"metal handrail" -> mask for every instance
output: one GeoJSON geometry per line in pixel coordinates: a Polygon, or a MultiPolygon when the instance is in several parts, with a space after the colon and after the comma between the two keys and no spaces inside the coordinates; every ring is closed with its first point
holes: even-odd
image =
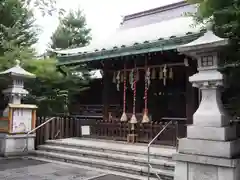
{"type": "Polygon", "coordinates": [[[29,135],[37,130],[48,123],[55,119],[55,117],[52,117],[45,122],[41,124],[27,133],[26,136],[25,145],[23,149],[23,153],[24,152],[28,150],[28,139],[29,135]]]}
{"type": "MultiPolygon", "coordinates": [[[[163,133],[166,129],[173,121],[172,119],[169,123],[167,123],[165,127],[152,139],[149,143],[147,147],[148,149],[147,148],[148,152],[148,180],[150,180],[150,169],[152,169],[152,165],[150,163],[150,148],[153,142],[163,133]]],[[[161,180],[160,176],[156,173],[155,174],[159,180],[161,180]]]]}

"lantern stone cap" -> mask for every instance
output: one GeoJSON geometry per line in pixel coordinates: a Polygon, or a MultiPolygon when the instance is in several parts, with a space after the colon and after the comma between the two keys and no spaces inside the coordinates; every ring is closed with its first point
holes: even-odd
{"type": "Polygon", "coordinates": [[[39,108],[35,105],[29,104],[10,104],[12,103],[8,104],[8,107],[12,108],[16,108],[29,109],[35,109],[39,108]]]}
{"type": "Polygon", "coordinates": [[[183,52],[196,51],[206,49],[211,49],[228,45],[228,39],[222,38],[219,37],[215,35],[212,30],[211,25],[207,25],[207,30],[205,34],[204,32],[204,35],[194,41],[191,42],[187,44],[182,45],[177,48],[179,52],[183,52]]]}
{"type": "Polygon", "coordinates": [[[0,71],[0,75],[9,75],[21,77],[35,78],[36,76],[33,74],[23,69],[20,65],[20,61],[18,60],[16,60],[16,65],[13,67],[5,71],[1,72],[0,71]]]}
{"type": "Polygon", "coordinates": [[[16,94],[22,95],[26,95],[30,93],[26,90],[22,88],[17,87],[13,87],[11,88],[5,89],[1,92],[4,94],[13,94],[11,95],[15,94],[18,95],[16,94]]]}
{"type": "Polygon", "coordinates": [[[194,76],[189,77],[189,81],[192,82],[198,82],[205,81],[203,82],[213,81],[217,81],[222,80],[224,75],[222,74],[218,71],[203,71],[203,72],[192,75],[194,76]]]}

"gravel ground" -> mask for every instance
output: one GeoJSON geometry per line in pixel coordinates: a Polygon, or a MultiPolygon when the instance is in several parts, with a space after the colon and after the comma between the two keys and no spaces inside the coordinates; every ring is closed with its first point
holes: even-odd
{"type": "Polygon", "coordinates": [[[109,174],[105,174],[101,172],[93,171],[79,168],[75,167],[67,166],[59,164],[44,162],[36,160],[26,159],[21,159],[19,158],[15,159],[0,159],[0,179],[3,180],[135,180],[124,177],[109,174]]]}

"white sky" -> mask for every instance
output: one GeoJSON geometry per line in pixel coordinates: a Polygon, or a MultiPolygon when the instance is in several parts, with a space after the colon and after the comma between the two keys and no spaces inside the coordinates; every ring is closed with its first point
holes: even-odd
{"type": "MultiPolygon", "coordinates": [[[[57,0],[57,5],[59,8],[63,8],[67,11],[71,9],[75,9],[79,8],[82,9],[86,17],[87,23],[92,30],[91,34],[92,34],[93,41],[98,41],[104,38],[116,30],[120,23],[123,15],[131,14],[137,12],[157,7],[181,1],[182,0],[57,0]]],[[[47,17],[42,17],[41,15],[37,15],[37,24],[42,28],[42,32],[39,37],[39,41],[36,47],[38,53],[43,53],[46,48],[48,43],[50,42],[50,38],[52,34],[56,28],[58,24],[58,20],[57,16],[47,17]]]]}

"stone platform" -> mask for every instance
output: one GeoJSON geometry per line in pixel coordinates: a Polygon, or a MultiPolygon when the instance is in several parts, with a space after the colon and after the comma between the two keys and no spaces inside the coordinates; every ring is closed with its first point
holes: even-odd
{"type": "MultiPolygon", "coordinates": [[[[114,174],[117,172],[120,172],[127,175],[134,175],[135,179],[146,179],[148,169],[147,144],[128,144],[124,142],[118,142],[102,140],[71,138],[67,139],[55,140],[46,141],[48,142],[44,145],[39,146],[37,151],[35,151],[35,157],[62,162],[66,162],[79,165],[86,167],[93,167],[98,169],[107,170],[114,174]]],[[[173,162],[172,157],[176,152],[176,149],[172,147],[154,146],[150,148],[150,162],[153,167],[151,170],[150,174],[152,178],[156,178],[155,173],[156,173],[164,180],[172,180],[174,172],[175,162],[173,162]]]]}

